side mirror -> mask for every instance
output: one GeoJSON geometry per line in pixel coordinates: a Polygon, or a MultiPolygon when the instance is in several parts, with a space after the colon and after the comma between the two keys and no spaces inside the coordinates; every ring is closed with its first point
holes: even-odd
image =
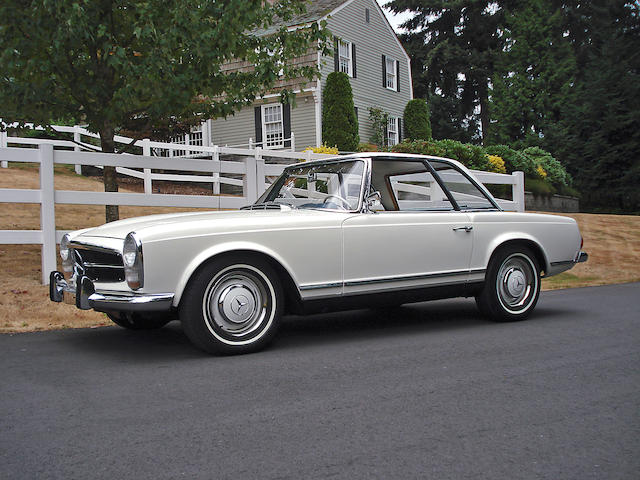
{"type": "Polygon", "coordinates": [[[378,191],[373,191],[368,194],[365,199],[366,210],[369,212],[374,212],[373,208],[381,204],[381,193],[378,191]]]}

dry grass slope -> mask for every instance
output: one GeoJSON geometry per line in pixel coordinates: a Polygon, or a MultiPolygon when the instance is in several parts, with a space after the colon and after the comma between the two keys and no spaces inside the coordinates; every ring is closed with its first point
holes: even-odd
{"type": "MultiPolygon", "coordinates": [[[[45,329],[91,327],[111,324],[105,315],[91,311],[81,311],[72,306],[52,303],[48,299],[48,288],[40,285],[40,247],[33,245],[0,245],[0,265],[3,274],[0,278],[0,332],[36,331],[45,329]]],[[[571,214],[578,222],[584,238],[584,249],[591,255],[588,263],[577,265],[572,271],[543,280],[543,288],[548,289],[640,281],[640,217],[634,216],[571,214]]],[[[75,229],[99,225],[104,222],[104,208],[96,206],[60,205],[56,210],[56,225],[58,229],[75,229]]],[[[39,229],[39,206],[24,204],[2,204],[0,208],[0,229],[39,229]]],[[[38,188],[37,168],[12,168],[0,170],[0,188],[38,188]]],[[[101,181],[75,175],[71,169],[62,166],[56,168],[56,189],[98,191],[103,189],[101,181]]],[[[167,212],[186,211],[190,209],[168,208],[121,207],[121,217],[125,218],[142,215],[167,212]]]]}

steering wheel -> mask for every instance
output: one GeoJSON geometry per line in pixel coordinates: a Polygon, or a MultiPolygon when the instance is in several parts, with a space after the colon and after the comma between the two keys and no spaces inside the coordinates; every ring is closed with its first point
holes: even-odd
{"type": "MultiPolygon", "coordinates": [[[[346,210],[350,210],[351,208],[351,204],[346,200],[340,196],[333,194],[329,194],[323,201],[323,205],[330,203],[330,200],[331,199],[338,199],[341,203],[340,207],[346,210]]],[[[331,203],[335,203],[336,202],[332,202],[331,203]]]]}

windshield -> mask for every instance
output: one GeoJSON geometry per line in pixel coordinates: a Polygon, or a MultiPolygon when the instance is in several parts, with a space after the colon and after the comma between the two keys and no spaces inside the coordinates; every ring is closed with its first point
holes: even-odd
{"type": "Polygon", "coordinates": [[[289,205],[294,208],[307,209],[323,209],[352,211],[358,209],[360,201],[365,163],[359,160],[307,165],[303,165],[285,170],[272,186],[256,203],[272,203],[289,205]]]}

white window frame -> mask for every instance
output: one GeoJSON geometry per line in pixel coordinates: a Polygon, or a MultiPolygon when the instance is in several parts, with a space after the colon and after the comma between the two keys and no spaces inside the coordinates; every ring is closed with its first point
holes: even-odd
{"type": "Polygon", "coordinates": [[[271,103],[269,104],[265,104],[261,106],[261,117],[262,139],[262,147],[265,149],[275,149],[284,148],[285,139],[284,136],[284,111],[282,103],[271,103]],[[269,142],[267,138],[267,124],[279,124],[281,132],[281,141],[277,143],[269,142]],[[280,113],[280,120],[267,122],[265,116],[265,112],[269,109],[274,107],[279,107],[280,113]]]}
{"type": "Polygon", "coordinates": [[[338,61],[339,71],[346,73],[349,77],[353,77],[353,46],[352,42],[342,42],[340,39],[338,42],[338,61]],[[343,48],[346,48],[347,55],[343,55],[343,48]],[[346,72],[343,68],[343,59],[345,62],[346,72]]]}
{"type": "Polygon", "coordinates": [[[387,124],[387,146],[393,146],[399,143],[399,117],[389,116],[387,124]]]}
{"type": "Polygon", "coordinates": [[[385,58],[386,65],[385,63],[386,71],[385,84],[386,88],[390,90],[397,91],[397,84],[398,80],[397,76],[398,68],[398,60],[388,57],[385,58]],[[391,63],[391,68],[389,68],[391,63]]]}

